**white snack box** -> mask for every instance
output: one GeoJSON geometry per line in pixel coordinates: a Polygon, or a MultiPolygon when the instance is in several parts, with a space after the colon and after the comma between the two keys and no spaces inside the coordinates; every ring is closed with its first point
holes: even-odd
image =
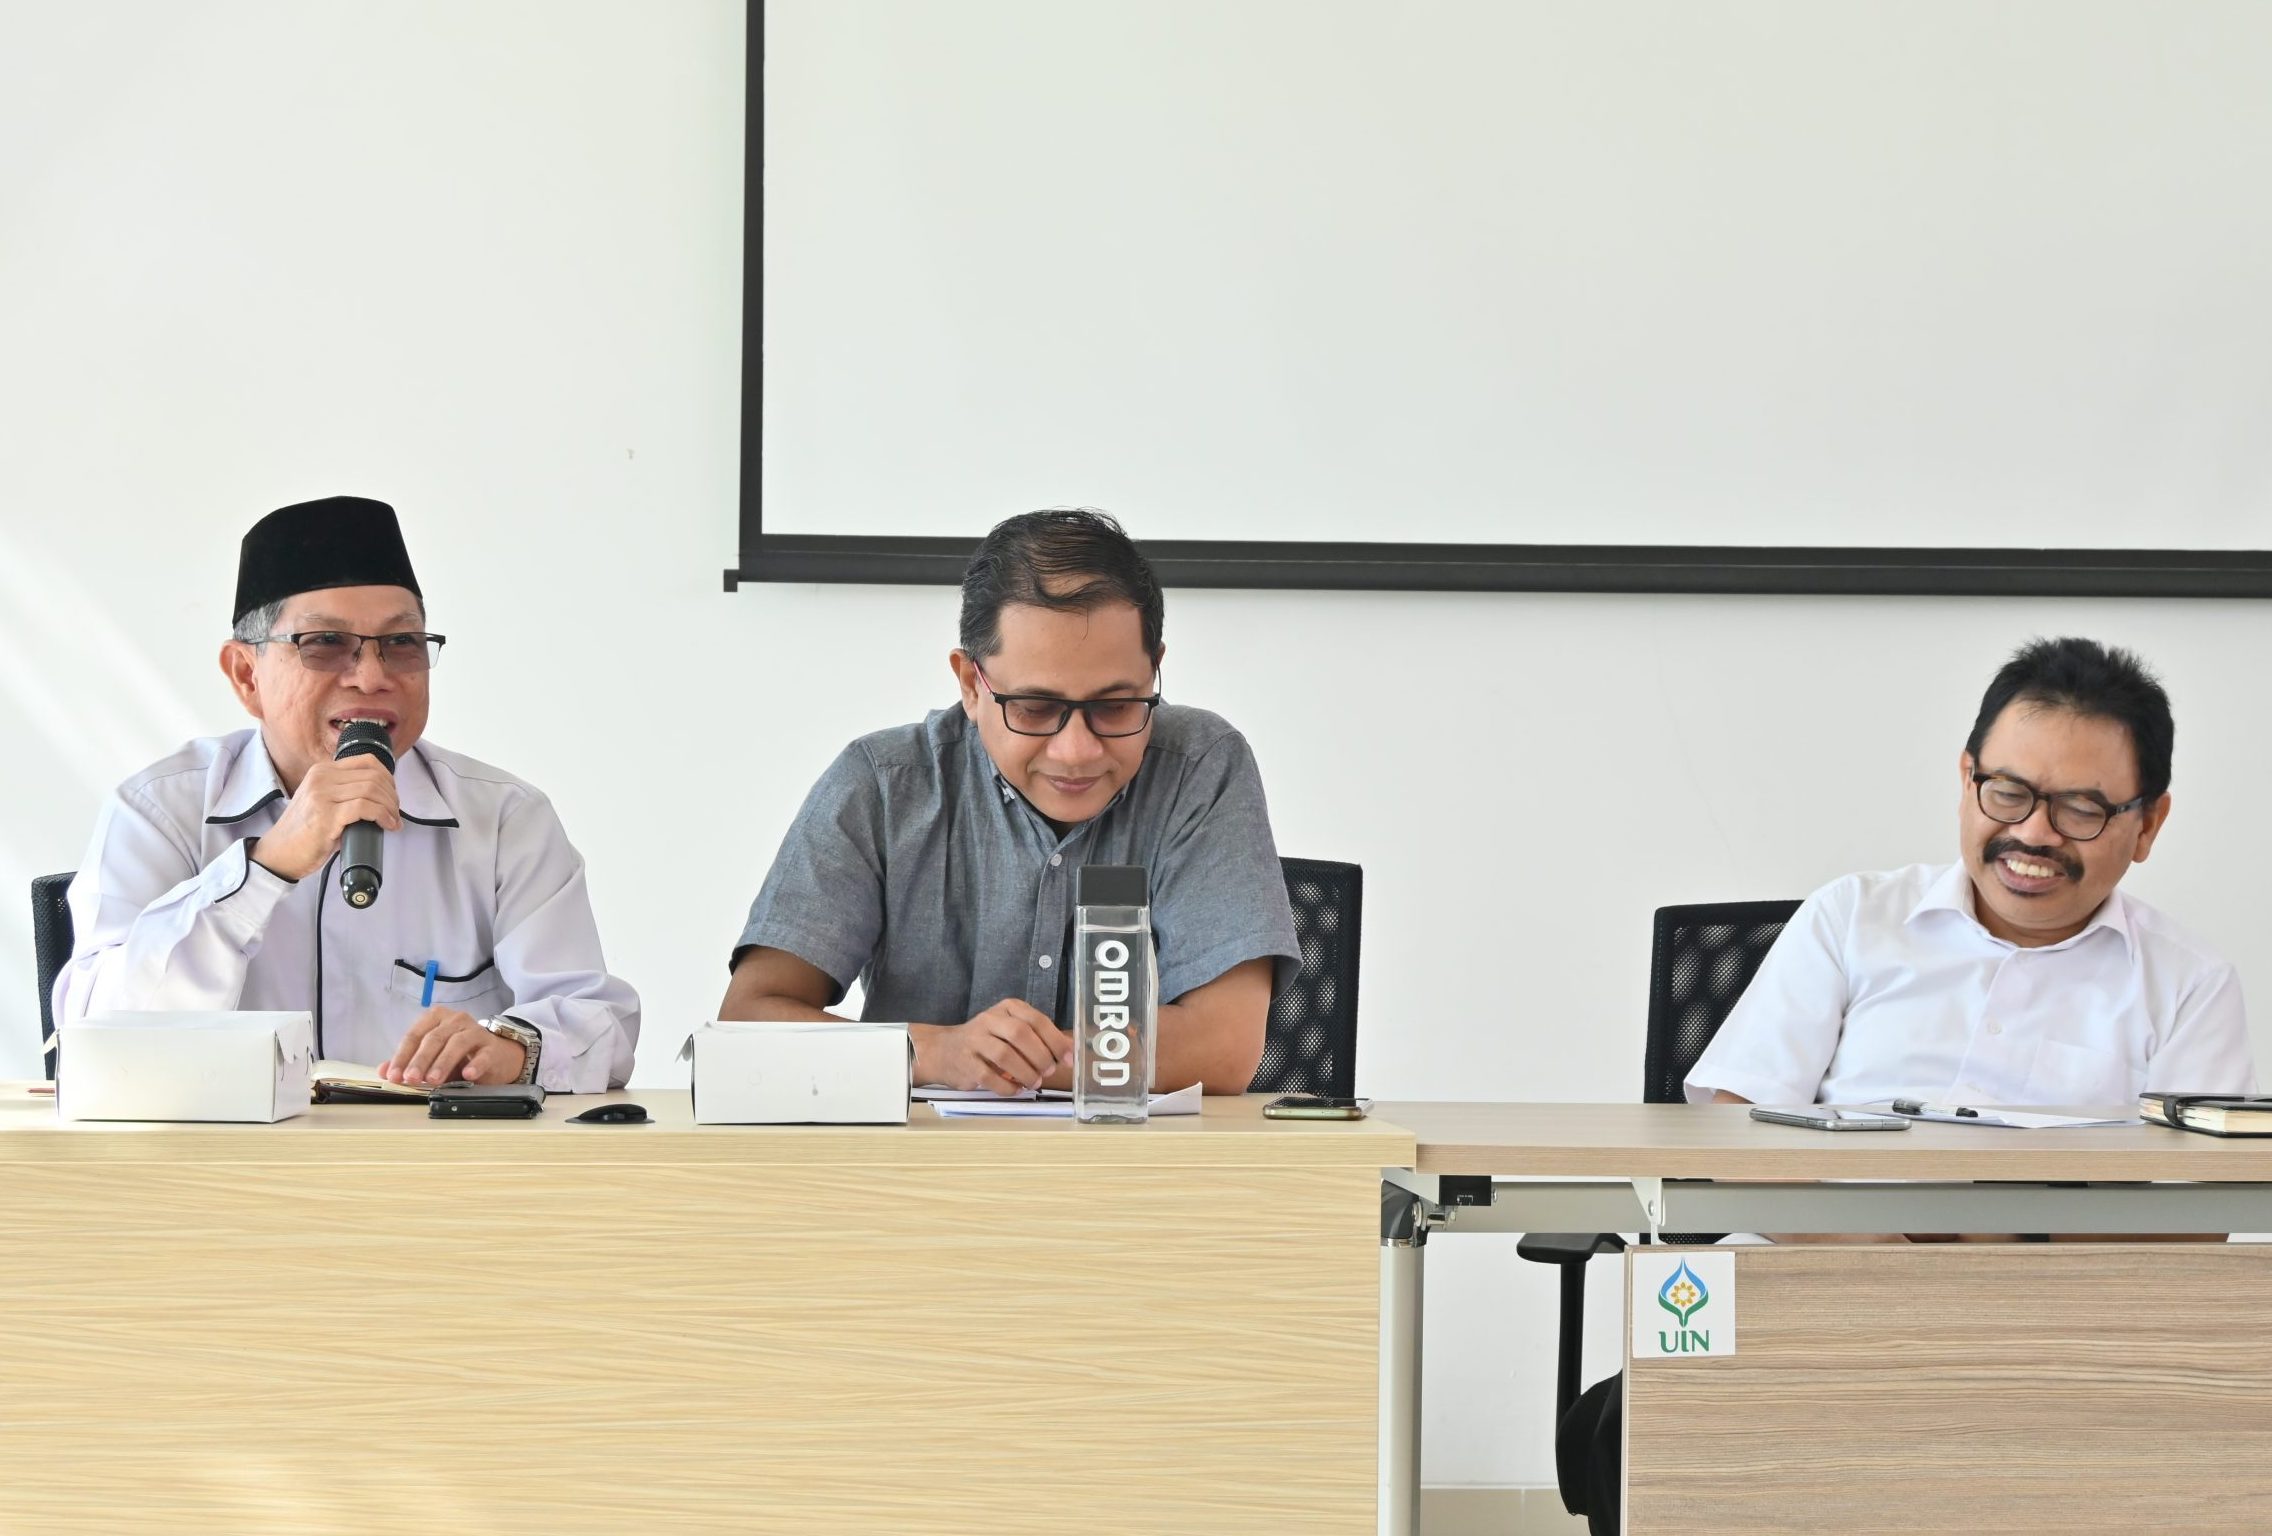
{"type": "Polygon", "coordinates": [[[692,1062],[692,1109],[697,1124],[906,1124],[912,1084],[912,1055],[907,1027],[901,1023],[708,1021],[694,1029],[679,1057],[692,1062]]]}
{"type": "Polygon", "coordinates": [[[58,1116],[64,1120],[216,1121],[269,1123],[305,1113],[309,1109],[314,1046],[312,1019],[308,1012],[147,1012],[98,1015],[63,1025],[60,1033],[57,1092],[58,1116]]]}

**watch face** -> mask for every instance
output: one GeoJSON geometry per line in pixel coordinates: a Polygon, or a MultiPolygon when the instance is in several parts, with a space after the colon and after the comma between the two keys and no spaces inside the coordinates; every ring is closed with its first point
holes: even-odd
{"type": "Polygon", "coordinates": [[[541,1046],[541,1034],[532,1028],[510,1019],[481,1020],[483,1027],[502,1038],[511,1040],[523,1047],[525,1058],[519,1082],[533,1082],[541,1046]]]}

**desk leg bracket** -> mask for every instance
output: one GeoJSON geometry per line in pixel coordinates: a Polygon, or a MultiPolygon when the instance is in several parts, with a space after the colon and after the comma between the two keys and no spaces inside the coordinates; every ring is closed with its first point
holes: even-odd
{"type": "Polygon", "coordinates": [[[1649,1241],[1653,1246],[1659,1242],[1665,1211],[1664,1180],[1660,1177],[1633,1177],[1630,1182],[1647,1221],[1649,1241]]]}

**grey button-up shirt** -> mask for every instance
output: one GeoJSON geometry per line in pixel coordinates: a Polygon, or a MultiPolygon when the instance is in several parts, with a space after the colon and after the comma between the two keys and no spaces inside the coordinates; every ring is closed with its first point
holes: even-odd
{"type": "Polygon", "coordinates": [[[760,945],[795,954],[831,977],[839,1000],[856,977],[864,983],[863,1018],[896,1022],[959,1023],[1007,998],[1019,998],[1059,1021],[1077,870],[1086,863],[1142,865],[1149,869],[1161,999],[1170,1002],[1249,960],[1272,956],[1281,988],[1297,973],[1300,954],[1258,770],[1246,740],[1221,717],[1192,707],[1161,706],[1139,771],[1102,813],[1062,834],[999,776],[981,738],[958,706],[854,742],[830,766],[805,801],[755,901],[735,953],[760,945]]]}

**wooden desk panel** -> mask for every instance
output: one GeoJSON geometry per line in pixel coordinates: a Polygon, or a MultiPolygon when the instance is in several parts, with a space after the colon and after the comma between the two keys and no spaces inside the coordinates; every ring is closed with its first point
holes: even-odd
{"type": "MultiPolygon", "coordinates": [[[[1376,1104],[1375,1115],[1416,1135],[1419,1173],[1503,1176],[1710,1178],[1734,1181],[1783,1179],[2058,1180],[2272,1182],[2272,1140],[2219,1139],[2153,1125],[2034,1131],[1919,1123],[1901,1133],[1827,1133],[1754,1121],[1741,1105],[1511,1104],[1399,1101],[1376,1104]]],[[[2095,1114],[2129,1113],[2128,1109],[2100,1107],[2095,1114]]]]}
{"type": "Polygon", "coordinates": [[[825,1130],[692,1127],[679,1094],[639,1093],[661,1123],[644,1128],[431,1124],[389,1107],[337,1106],[280,1127],[66,1127],[0,1112],[0,1360],[0,1524],[11,1532],[353,1530],[1059,1532],[1063,1530],[1369,1532],[1375,1520],[1379,1167],[1411,1159],[1411,1140],[1390,1128],[1261,1122],[1252,1102],[1210,1103],[1206,1116],[1127,1130],[1041,1122],[942,1122],[923,1109],[908,1128],[825,1130]]]}
{"type": "Polygon", "coordinates": [[[2272,1290],[2272,1245],[2014,1245],[1737,1249],[1738,1352],[1725,1360],[1634,1360],[1628,1374],[1628,1529],[1633,1532],[1913,1535],[1919,1531],[2260,1533],[2272,1500],[2272,1347],[2265,1344],[2259,1304],[2272,1290]]]}

